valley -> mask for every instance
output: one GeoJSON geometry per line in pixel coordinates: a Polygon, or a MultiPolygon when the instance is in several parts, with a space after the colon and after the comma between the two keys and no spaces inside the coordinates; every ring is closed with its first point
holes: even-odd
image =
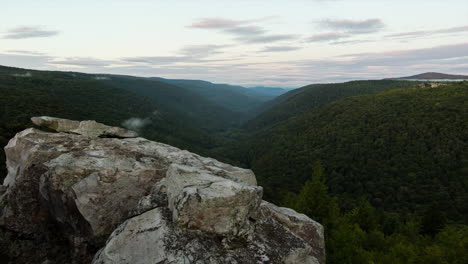
{"type": "MultiPolygon", "coordinates": [[[[33,116],[50,116],[78,120],[93,120],[114,126],[125,126],[138,132],[143,137],[253,170],[266,200],[295,209],[322,223],[325,227],[327,254],[327,263],[345,263],[352,255],[352,263],[417,263],[425,263],[429,260],[453,259],[453,263],[463,263],[465,259],[453,257],[463,252],[468,234],[468,133],[468,81],[446,83],[436,87],[419,82],[395,79],[358,81],[339,83],[313,84],[291,90],[263,87],[252,88],[194,80],[147,78],[119,75],[40,71],[1,66],[0,71],[0,142],[2,149],[16,133],[31,126],[29,118],[33,116]]],[[[5,156],[1,151],[0,178],[6,176],[5,156]]]]}

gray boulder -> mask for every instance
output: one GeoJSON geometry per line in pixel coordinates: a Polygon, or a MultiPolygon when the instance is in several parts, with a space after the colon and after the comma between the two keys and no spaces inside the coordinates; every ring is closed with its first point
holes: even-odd
{"type": "Polygon", "coordinates": [[[168,206],[172,213],[173,222],[183,227],[194,229],[221,235],[240,235],[248,233],[251,228],[249,218],[254,217],[260,204],[262,195],[262,189],[261,187],[240,183],[227,179],[213,175],[206,171],[191,167],[174,164],[169,167],[165,183],[167,187],[168,202],[168,206]]]}
{"type": "Polygon", "coordinates": [[[321,263],[325,263],[325,246],[324,229],[322,225],[303,214],[298,213],[290,208],[280,207],[266,201],[262,201],[257,216],[259,220],[273,219],[309,244],[313,252],[311,255],[315,256],[321,263]]]}
{"type": "Polygon", "coordinates": [[[189,263],[204,264],[251,264],[274,263],[297,264],[317,264],[322,263],[313,255],[313,251],[303,240],[296,236],[283,226],[274,220],[260,220],[255,225],[255,229],[248,238],[218,236],[196,230],[180,229],[171,220],[171,212],[166,208],[156,208],[141,215],[131,218],[116,229],[110,237],[105,247],[97,253],[92,264],[121,264],[128,263],[137,264],[160,263],[183,264],[189,263]]]}

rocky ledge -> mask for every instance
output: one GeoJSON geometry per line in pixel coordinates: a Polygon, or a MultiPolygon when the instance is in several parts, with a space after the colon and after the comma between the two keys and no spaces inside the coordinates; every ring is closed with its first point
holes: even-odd
{"type": "Polygon", "coordinates": [[[8,174],[0,188],[0,259],[7,263],[214,263],[325,263],[325,252],[323,227],[306,216],[287,208],[281,208],[262,200],[262,188],[257,186],[254,173],[250,170],[239,168],[167,145],[138,137],[134,132],[89,121],[76,121],[47,117],[32,117],[33,123],[57,132],[47,132],[32,128],[20,132],[5,146],[8,174]]]}

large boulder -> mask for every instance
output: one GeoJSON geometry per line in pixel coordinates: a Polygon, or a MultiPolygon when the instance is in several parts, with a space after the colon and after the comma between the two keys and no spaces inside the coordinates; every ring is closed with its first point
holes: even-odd
{"type": "Polygon", "coordinates": [[[192,167],[174,164],[169,167],[165,183],[167,187],[168,206],[172,213],[172,220],[180,226],[221,235],[240,235],[248,233],[251,228],[249,218],[254,217],[260,204],[262,196],[262,188],[257,186],[234,182],[234,181],[213,175],[208,172],[192,167]]]}
{"type": "Polygon", "coordinates": [[[89,263],[97,249],[104,247],[95,258],[95,263],[159,263],[221,263],[257,263],[248,261],[258,260],[264,263],[324,263],[323,228],[307,217],[262,201],[262,188],[256,185],[256,179],[252,171],[236,167],[167,145],[142,138],[104,137],[102,133],[84,134],[64,128],[63,122],[53,119],[58,124],[55,130],[68,132],[51,133],[31,128],[18,133],[5,147],[8,173],[0,190],[0,231],[12,238],[21,237],[36,248],[20,246],[21,250],[14,248],[20,242],[10,243],[4,238],[0,240],[0,244],[9,246],[15,257],[9,263],[28,263],[32,259],[22,260],[30,248],[34,250],[41,262],[54,260],[58,252],[70,251],[60,255],[61,263],[68,255],[70,263],[89,263]]]}
{"type": "Polygon", "coordinates": [[[208,264],[251,264],[274,263],[297,264],[317,264],[322,263],[313,255],[313,251],[303,240],[296,236],[283,226],[274,220],[261,220],[255,223],[255,229],[249,237],[223,237],[195,230],[177,228],[176,224],[171,221],[171,212],[166,208],[157,208],[135,217],[131,218],[116,229],[110,237],[105,247],[97,253],[92,264],[124,264],[128,263],[137,264],[160,263],[183,264],[187,263],[208,264]]]}
{"type": "Polygon", "coordinates": [[[280,207],[266,201],[262,201],[257,215],[257,219],[262,220],[270,219],[274,220],[308,243],[313,251],[312,255],[316,257],[321,263],[325,263],[325,248],[324,229],[322,225],[303,214],[298,213],[290,208],[280,207]]]}

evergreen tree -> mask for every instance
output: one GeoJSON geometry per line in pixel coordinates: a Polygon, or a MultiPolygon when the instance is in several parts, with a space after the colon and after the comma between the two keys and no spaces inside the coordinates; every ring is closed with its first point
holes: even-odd
{"type": "Polygon", "coordinates": [[[328,188],[325,183],[324,174],[324,170],[320,162],[316,161],[313,167],[312,179],[307,181],[300,192],[297,196],[294,208],[298,211],[305,214],[326,226],[331,225],[335,218],[339,213],[337,203],[335,198],[331,198],[328,193],[328,188]]]}

